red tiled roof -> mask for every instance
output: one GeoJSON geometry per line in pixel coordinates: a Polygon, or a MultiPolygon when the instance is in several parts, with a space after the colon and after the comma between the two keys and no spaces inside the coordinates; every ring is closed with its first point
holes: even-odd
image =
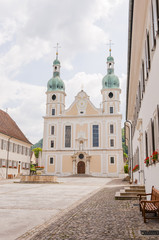
{"type": "Polygon", "coordinates": [[[15,122],[8,114],[9,113],[3,112],[5,111],[0,110],[0,133],[2,133],[6,135],[17,139],[25,142],[31,144],[29,141],[22,132],[19,128],[15,122]]]}

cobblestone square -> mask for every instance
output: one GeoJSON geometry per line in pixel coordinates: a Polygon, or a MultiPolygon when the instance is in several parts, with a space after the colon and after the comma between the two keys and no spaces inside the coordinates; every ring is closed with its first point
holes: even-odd
{"type": "Polygon", "coordinates": [[[112,182],[108,183],[102,189],[86,200],[71,210],[67,213],[56,220],[38,228],[34,229],[17,239],[19,240],[26,239],[26,240],[30,239],[35,240],[43,239],[64,240],[83,240],[87,239],[92,240],[116,240],[141,239],[159,239],[158,236],[142,236],[140,230],[159,230],[159,221],[155,220],[149,220],[148,223],[144,224],[143,219],[139,210],[138,201],[136,200],[115,200],[114,198],[115,192],[122,188],[116,184],[122,184],[121,180],[113,180],[112,182]]]}

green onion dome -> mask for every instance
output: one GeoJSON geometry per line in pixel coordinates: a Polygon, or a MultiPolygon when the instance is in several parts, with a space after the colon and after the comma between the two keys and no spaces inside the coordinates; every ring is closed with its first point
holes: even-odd
{"type": "Polygon", "coordinates": [[[47,87],[47,91],[65,91],[65,85],[62,79],[58,76],[54,77],[52,77],[48,82],[47,87]]]}

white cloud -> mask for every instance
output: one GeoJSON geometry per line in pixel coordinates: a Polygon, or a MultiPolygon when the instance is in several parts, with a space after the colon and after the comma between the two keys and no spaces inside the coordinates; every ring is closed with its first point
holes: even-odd
{"type": "Polygon", "coordinates": [[[0,28],[1,32],[0,37],[0,44],[6,43],[8,41],[12,42],[12,43],[7,52],[6,52],[0,56],[0,61],[2,65],[8,71],[12,71],[19,72],[18,68],[25,64],[27,64],[33,60],[39,59],[47,55],[53,56],[53,47],[56,42],[60,42],[63,48],[62,50],[63,54],[63,66],[69,69],[73,67],[71,63],[72,59],[78,54],[83,51],[92,51],[97,50],[99,46],[105,44],[107,41],[109,36],[96,22],[101,19],[105,19],[112,15],[119,4],[119,1],[115,0],[88,0],[84,1],[78,0],[74,1],[70,0],[64,0],[59,2],[58,0],[36,0],[32,1],[26,0],[21,1],[19,0],[12,1],[0,0],[0,19],[1,23],[0,28]]]}
{"type": "Polygon", "coordinates": [[[46,100],[45,93],[46,89],[47,88],[38,86],[32,85],[27,84],[16,81],[10,80],[5,77],[1,78],[1,85],[0,104],[0,108],[4,110],[8,109],[9,114],[17,124],[29,140],[34,143],[40,139],[42,138],[43,132],[43,120],[42,116],[46,115],[45,114],[45,108],[46,100]]]}
{"type": "MultiPolygon", "coordinates": [[[[45,93],[45,87],[35,86],[34,82],[30,85],[23,82],[23,78],[19,81],[16,80],[17,74],[23,71],[23,67],[33,62],[44,58],[48,60],[48,64],[52,61],[54,54],[54,46],[58,41],[62,47],[60,56],[60,60],[64,68],[70,71],[74,69],[73,60],[81,54],[98,51],[101,46],[107,43],[110,34],[104,30],[100,24],[101,20],[107,21],[114,13],[118,7],[124,0],[75,0],[33,0],[35,1],[27,0],[0,0],[0,63],[1,67],[0,72],[0,108],[4,109],[8,108],[9,113],[29,139],[33,143],[37,141],[42,137],[43,127],[43,121],[42,116],[45,115],[45,106],[46,102],[45,93]]],[[[87,74],[83,72],[79,72],[72,78],[66,82],[66,102],[68,107],[71,104],[75,96],[81,89],[82,83],[85,90],[96,107],[99,107],[102,100],[101,93],[102,81],[102,74],[87,74]]],[[[121,85],[124,89],[125,74],[121,78],[121,85]]],[[[122,95],[122,101],[126,97],[122,95]]],[[[122,112],[124,111],[124,107],[122,107],[122,112]]],[[[26,75],[25,81],[28,79],[26,75]]]]}

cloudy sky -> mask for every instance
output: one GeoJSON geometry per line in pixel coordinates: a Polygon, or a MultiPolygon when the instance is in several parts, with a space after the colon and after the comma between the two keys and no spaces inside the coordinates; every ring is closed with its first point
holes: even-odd
{"type": "Polygon", "coordinates": [[[112,47],[112,54],[115,59],[115,74],[119,76],[122,90],[121,101],[121,111],[125,119],[125,96],[127,65],[128,12],[128,0],[22,0],[0,0],[0,109],[7,111],[30,141],[34,143],[41,139],[43,135],[43,117],[45,113],[46,95],[45,95],[47,83],[52,76],[52,63],[55,58],[55,47],[57,42],[60,43],[59,54],[59,59],[61,63],[61,78],[64,80],[66,88],[66,107],[70,105],[81,88],[82,84],[84,89],[90,97],[90,99],[98,108],[102,99],[100,91],[102,86],[102,78],[106,73],[106,59],[109,54],[109,49],[108,45],[110,38],[114,44],[112,47]]]}

